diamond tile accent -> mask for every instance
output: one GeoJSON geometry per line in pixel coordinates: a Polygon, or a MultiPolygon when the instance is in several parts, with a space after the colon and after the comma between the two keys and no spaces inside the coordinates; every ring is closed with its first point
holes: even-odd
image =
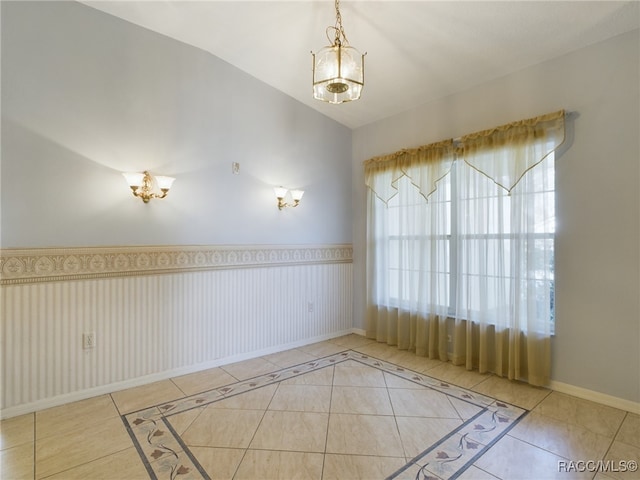
{"type": "MultiPolygon", "coordinates": [[[[527,414],[525,409],[353,350],[346,350],[282,369],[267,361],[272,371],[159,405],[123,415],[123,420],[147,470],[159,479],[182,478],[228,478],[233,471],[234,478],[251,478],[258,471],[276,478],[379,478],[406,478],[410,475],[446,479],[460,475],[527,414]]],[[[242,379],[247,374],[235,372],[242,379]]]]}

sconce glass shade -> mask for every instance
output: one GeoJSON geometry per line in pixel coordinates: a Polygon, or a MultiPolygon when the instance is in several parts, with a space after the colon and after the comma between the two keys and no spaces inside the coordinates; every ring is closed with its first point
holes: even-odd
{"type": "Polygon", "coordinates": [[[294,202],[299,202],[304,194],[304,191],[300,190],[292,190],[291,192],[291,196],[294,202]]]}
{"type": "Polygon", "coordinates": [[[289,189],[287,189],[283,187],[275,187],[274,190],[275,194],[278,199],[281,199],[285,197],[288,190],[289,189]]]}
{"type": "Polygon", "coordinates": [[[313,53],[313,86],[314,98],[333,104],[338,104],[359,99],[364,83],[364,56],[354,47],[337,44],[320,49],[317,55],[313,53]]]}
{"type": "Polygon", "coordinates": [[[161,190],[169,190],[174,182],[175,178],[171,177],[163,176],[156,176],[155,179],[158,186],[161,190]]]}
{"type": "Polygon", "coordinates": [[[122,173],[125,178],[127,182],[130,187],[138,187],[142,185],[144,177],[144,173],[135,173],[130,172],[126,173],[122,173]]]}

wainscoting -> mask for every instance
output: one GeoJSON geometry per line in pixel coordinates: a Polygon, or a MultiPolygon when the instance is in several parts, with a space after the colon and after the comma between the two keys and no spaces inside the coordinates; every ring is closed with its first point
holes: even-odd
{"type": "Polygon", "coordinates": [[[9,417],[115,390],[310,343],[348,333],[352,326],[352,245],[325,245],[321,246],[193,246],[15,250],[0,251],[2,336],[1,416],[9,417]],[[84,333],[95,333],[95,346],[85,350],[82,342],[84,333]]]}

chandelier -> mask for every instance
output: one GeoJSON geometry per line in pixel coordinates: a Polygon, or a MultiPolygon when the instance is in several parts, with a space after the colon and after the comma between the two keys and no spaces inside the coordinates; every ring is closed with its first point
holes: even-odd
{"type": "Polygon", "coordinates": [[[333,30],[334,36],[332,45],[324,47],[315,55],[312,51],[313,61],[313,98],[334,104],[338,104],[359,99],[364,85],[364,55],[354,48],[348,45],[348,41],[342,25],[342,20],[339,8],[339,0],[335,0],[336,18],[335,25],[327,27],[326,32],[328,40],[332,41],[329,32],[333,30]]]}

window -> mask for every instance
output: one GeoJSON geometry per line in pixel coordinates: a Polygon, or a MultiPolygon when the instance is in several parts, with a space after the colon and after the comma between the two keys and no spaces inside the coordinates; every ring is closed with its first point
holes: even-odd
{"type": "Polygon", "coordinates": [[[514,379],[526,380],[533,385],[547,385],[550,373],[550,337],[554,327],[555,153],[565,140],[565,112],[559,111],[463,136],[456,142],[450,139],[370,159],[364,165],[368,199],[367,222],[367,336],[436,358],[514,379]]]}
{"type": "Polygon", "coordinates": [[[388,228],[379,230],[376,243],[388,243],[387,281],[388,287],[387,306],[462,319],[475,319],[481,317],[489,324],[500,324],[502,317],[513,315],[516,308],[532,309],[531,302],[519,302],[517,297],[535,295],[533,315],[536,323],[554,322],[554,243],[555,221],[554,157],[552,153],[541,164],[529,171],[519,184],[510,194],[487,177],[458,159],[454,162],[450,172],[437,182],[437,190],[426,200],[407,176],[397,181],[398,193],[386,205],[378,201],[379,215],[388,228]],[[422,295],[421,290],[429,291],[427,295],[422,295]]]}

